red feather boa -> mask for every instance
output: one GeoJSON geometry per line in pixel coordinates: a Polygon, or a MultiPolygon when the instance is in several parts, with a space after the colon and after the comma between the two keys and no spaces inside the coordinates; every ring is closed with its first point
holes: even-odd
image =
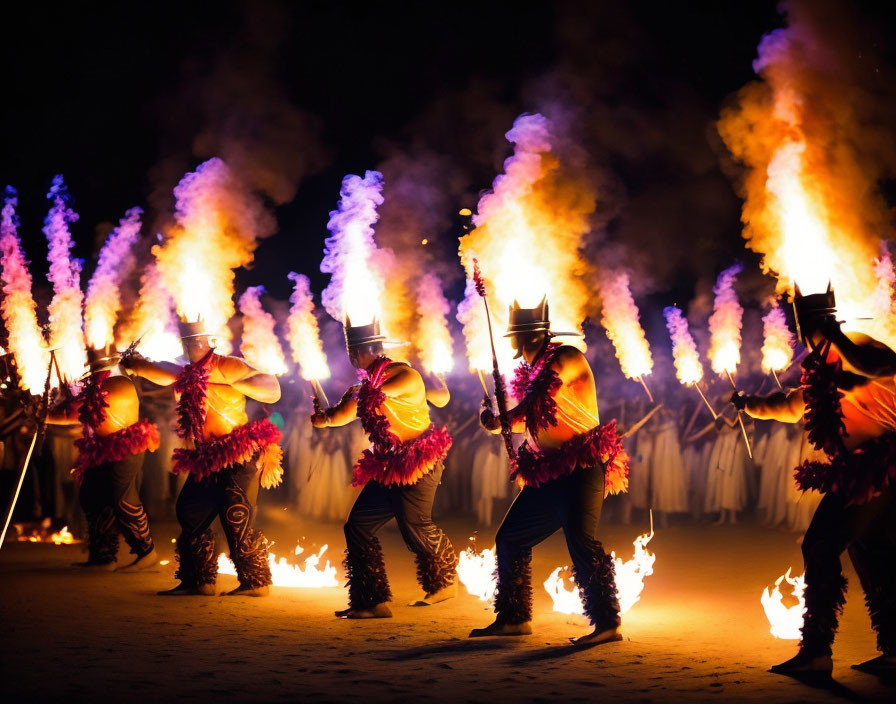
{"type": "Polygon", "coordinates": [[[111,462],[118,462],[130,456],[147,451],[155,451],[160,446],[160,436],[157,428],[151,421],[144,419],[128,427],[105,436],[98,435],[96,430],[106,419],[105,409],[109,407],[108,400],[108,392],[102,387],[112,372],[105,370],[91,374],[79,398],[80,403],[79,416],[82,426],[82,437],[76,440],[74,444],[79,454],[72,472],[80,485],[87,469],[111,462]]]}
{"type": "MultiPolygon", "coordinates": [[[[626,492],[628,487],[629,459],[616,430],[616,420],[570,438],[560,448],[533,449],[527,441],[519,448],[516,467],[512,469],[511,476],[523,485],[540,486],[546,482],[571,473],[578,467],[591,467],[599,462],[605,465],[605,495],[626,492]]],[[[533,437],[541,430],[557,425],[557,404],[554,398],[562,386],[562,382],[553,365],[563,345],[550,342],[546,350],[532,366],[524,363],[517,368],[511,391],[519,404],[510,411],[511,423],[523,417],[528,431],[533,437]]]]}
{"type": "Polygon", "coordinates": [[[445,427],[435,428],[432,424],[422,435],[403,443],[389,428],[388,419],[378,410],[387,399],[381,387],[385,380],[385,370],[392,362],[388,357],[380,356],[365,370],[358,371],[361,382],[357,395],[357,414],[372,444],[371,448],[365,450],[353,469],[353,486],[360,486],[371,480],[387,485],[411,485],[431,471],[436,464],[445,458],[452,444],[452,438],[445,427]]]}
{"type": "Polygon", "coordinates": [[[205,402],[214,351],[210,350],[202,359],[195,363],[189,364],[184,367],[174,384],[174,390],[180,397],[176,408],[179,418],[176,431],[179,437],[197,442],[202,442],[206,415],[206,406],[205,402]]]}
{"type": "Polygon", "coordinates": [[[604,495],[623,493],[628,489],[629,457],[617,432],[616,421],[612,420],[606,424],[598,426],[584,433],[575,436],[558,448],[550,448],[539,450],[532,449],[527,441],[519,448],[517,467],[512,476],[524,485],[537,487],[556,478],[570,474],[578,467],[590,467],[600,463],[605,467],[604,495]]]}
{"type": "Polygon", "coordinates": [[[268,449],[278,445],[281,439],[280,430],[267,419],[261,419],[239,426],[224,436],[205,441],[195,442],[195,448],[176,448],[173,453],[173,473],[178,474],[186,472],[191,474],[197,482],[227,467],[247,462],[259,453],[266,454],[268,449]]]}
{"type": "Polygon", "coordinates": [[[805,360],[802,378],[803,395],[806,406],[805,417],[810,442],[829,457],[829,462],[805,461],[795,469],[795,480],[800,489],[839,493],[845,496],[850,504],[866,503],[884,488],[896,480],[896,434],[890,433],[866,441],[851,451],[845,447],[844,440],[846,433],[841,405],[842,393],[837,387],[837,377],[842,368],[840,362],[827,362],[817,353],[813,353],[805,360]]]}

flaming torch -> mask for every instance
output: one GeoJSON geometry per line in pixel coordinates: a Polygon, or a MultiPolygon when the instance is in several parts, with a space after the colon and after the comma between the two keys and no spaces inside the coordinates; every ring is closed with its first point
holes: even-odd
{"type": "Polygon", "coordinates": [[[217,334],[219,353],[230,353],[230,331],[226,323],[235,313],[234,300],[234,269],[252,264],[259,238],[272,234],[276,223],[259,198],[248,189],[220,158],[212,158],[199,165],[195,171],[185,175],[174,190],[176,202],[175,223],[169,230],[163,243],[152,248],[166,287],[173,297],[177,313],[184,321],[204,320],[208,332],[217,334]]]}
{"type": "Polygon", "coordinates": [[[118,227],[113,230],[106,240],[100,252],[96,269],[88,284],[84,311],[85,333],[88,346],[94,349],[101,349],[112,343],[114,338],[114,329],[121,306],[120,285],[129,273],[134,261],[130,251],[140,235],[142,210],[136,206],[126,212],[118,227]]]}
{"type": "Polygon", "coordinates": [[[140,354],[151,360],[173,360],[182,354],[182,347],[177,328],[173,301],[155,261],[146,267],[141,277],[141,285],[137,302],[130,314],[116,332],[116,342],[119,350],[123,350],[133,345],[140,354]]]}
{"type": "Polygon", "coordinates": [[[17,203],[16,191],[12,187],[6,186],[0,226],[0,269],[2,273],[2,285],[3,297],[0,308],[8,336],[8,345],[15,358],[19,376],[19,384],[22,389],[38,393],[43,384],[49,357],[45,347],[43,334],[37,320],[35,303],[32,294],[32,279],[17,232],[18,220],[15,211],[17,203]]]}
{"type": "Polygon", "coordinates": [[[290,297],[291,306],[287,322],[288,336],[294,361],[298,364],[301,375],[308,380],[319,403],[329,408],[329,402],[320,382],[330,377],[330,372],[320,337],[319,325],[314,312],[314,306],[308,277],[291,271],[287,277],[294,281],[294,290],[290,297]]]}
{"type": "Polygon", "coordinates": [[[451,308],[443,294],[440,282],[435,274],[428,272],[421,277],[416,286],[417,304],[419,315],[416,339],[417,350],[424,368],[441,379],[453,369],[454,361],[452,350],[452,341],[447,318],[451,308]]]}
{"type": "Polygon", "coordinates": [[[239,308],[243,318],[243,329],[240,350],[247,362],[258,369],[278,376],[284,374],[288,371],[280,343],[275,332],[275,321],[272,315],[263,309],[260,298],[265,291],[263,286],[248,287],[239,300],[239,308]]]}
{"type": "Polygon", "coordinates": [[[648,343],[639,319],[639,312],[631,293],[628,274],[623,273],[605,275],[601,283],[601,293],[603,301],[602,323],[610,340],[613,344],[624,375],[641,383],[651,403],[654,400],[644,380],[653,370],[653,361],[648,343]]]}
{"type": "Polygon", "coordinates": [[[664,309],[664,315],[673,347],[673,359],[677,378],[684,386],[693,386],[698,392],[715,420],[718,416],[708,401],[700,388],[699,383],[703,379],[704,372],[695,341],[690,333],[688,324],[680,309],[675,306],[669,306],[664,309]]]}
{"type": "Polygon", "coordinates": [[[47,197],[52,203],[43,230],[48,240],[49,280],[53,285],[54,294],[49,306],[50,347],[56,349],[57,370],[62,380],[73,380],[79,378],[84,370],[87,362],[82,323],[82,313],[83,295],[80,283],[80,276],[83,262],[70,256],[73,245],[69,224],[78,220],[78,216],[69,206],[69,195],[62,176],[57,174],[53,180],[47,197]]]}
{"type": "Polygon", "coordinates": [[[789,367],[793,358],[793,336],[787,325],[786,316],[775,299],[770,309],[763,318],[763,328],[764,340],[761,350],[762,357],[761,366],[765,373],[771,373],[779,388],[783,389],[777,375],[789,367]]]}
{"type": "MultiPolygon", "coordinates": [[[[709,355],[713,371],[720,375],[725,374],[736,393],[737,389],[733,376],[740,361],[741,334],[743,309],[739,303],[734,284],[736,277],[742,270],[742,265],[737,263],[720,273],[714,287],[715,298],[713,314],[709,317],[709,325],[711,336],[711,342],[709,355]]],[[[752,458],[752,452],[741,412],[737,410],[737,419],[741,428],[748,455],[752,458]]]]}

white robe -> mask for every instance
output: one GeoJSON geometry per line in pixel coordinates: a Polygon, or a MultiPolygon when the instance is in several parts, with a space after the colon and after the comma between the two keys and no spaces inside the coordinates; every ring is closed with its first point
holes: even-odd
{"type": "Polygon", "coordinates": [[[794,458],[792,450],[793,445],[792,430],[787,424],[774,423],[757,449],[756,460],[760,467],[760,480],[757,506],[760,519],[767,526],[774,527],[784,523],[787,517],[788,489],[793,480],[794,458]]]}
{"type": "Polygon", "coordinates": [[[706,513],[717,513],[724,509],[738,511],[745,509],[748,496],[748,458],[738,425],[732,428],[726,425],[719,433],[710,456],[708,468],[708,481],[704,509],[706,513]]]}
{"type": "Polygon", "coordinates": [[[652,490],[652,507],[657,510],[668,512],[686,512],[688,508],[688,484],[678,434],[678,427],[674,419],[668,419],[663,422],[656,431],[654,437],[650,471],[652,490]]]}
{"type": "Polygon", "coordinates": [[[628,494],[633,508],[646,509],[650,507],[650,471],[653,443],[653,433],[651,429],[644,427],[639,430],[635,436],[636,441],[634,449],[630,457],[629,485],[628,494]]]}
{"type": "Polygon", "coordinates": [[[492,524],[495,499],[507,499],[510,483],[509,466],[501,438],[497,436],[483,435],[477,442],[473,455],[473,466],[471,476],[473,506],[480,526],[488,526],[492,524]]]}

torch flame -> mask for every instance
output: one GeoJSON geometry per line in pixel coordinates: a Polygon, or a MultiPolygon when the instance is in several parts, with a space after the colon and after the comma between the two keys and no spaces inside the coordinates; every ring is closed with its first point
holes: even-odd
{"type": "MultiPolygon", "coordinates": [[[[339,583],[336,577],[337,569],[327,560],[322,568],[318,568],[321,558],[329,547],[325,543],[318,552],[307,557],[303,560],[304,568],[290,562],[284,557],[277,559],[273,552],[269,553],[268,560],[272,576],[272,581],[274,586],[298,588],[315,588],[338,587],[339,583]]],[[[220,574],[237,575],[234,563],[222,552],[218,558],[218,570],[220,574]]],[[[300,555],[305,551],[301,546],[297,545],[294,555],[300,555]]]]}
{"type": "Polygon", "coordinates": [[[291,307],[287,323],[289,340],[294,361],[298,364],[303,377],[308,380],[322,380],[330,377],[330,372],[320,336],[318,321],[314,313],[314,306],[308,277],[291,271],[287,277],[295,282],[294,289],[290,297],[291,307]]]}
{"type": "MultiPolygon", "coordinates": [[[[566,159],[562,141],[547,118],[539,114],[519,116],[506,136],[514,146],[514,154],[504,162],[504,173],[496,177],[491,191],[481,197],[474,221],[475,229],[460,239],[460,256],[468,276],[473,277],[473,258],[478,259],[488,290],[495,330],[499,331],[507,324],[507,312],[515,300],[524,308],[536,307],[545,295],[550,303],[554,329],[577,330],[587,314],[591,294],[588,282],[591,277],[590,266],[580,251],[584,237],[590,230],[589,218],[595,207],[595,194],[587,187],[588,180],[576,170],[575,159],[566,159]]],[[[458,320],[463,323],[470,365],[475,369],[491,368],[491,357],[487,334],[467,330],[473,323],[480,324],[472,310],[482,302],[470,300],[478,295],[468,284],[464,304],[458,306],[458,320]]],[[[508,342],[498,338],[496,344],[503,358],[511,348],[508,342]]],[[[579,340],[573,343],[582,347],[583,341],[579,340]]]]}
{"type": "Polygon", "coordinates": [[[51,541],[56,545],[71,544],[75,542],[73,534],[69,531],[68,526],[64,526],[59,532],[54,532],[50,537],[51,541]]]}
{"type": "Polygon", "coordinates": [[[734,374],[740,361],[741,334],[743,309],[739,303],[734,287],[735,278],[742,270],[742,265],[738,263],[720,273],[714,287],[715,298],[713,314],[709,317],[709,326],[711,334],[711,343],[709,353],[712,369],[718,374],[734,374]]]}
{"type": "MultiPolygon", "coordinates": [[[[615,552],[610,553],[614,563],[617,594],[620,607],[620,614],[625,614],[639,601],[644,587],[644,579],[652,574],[656,556],[645,548],[655,534],[651,533],[637,536],[633,543],[634,547],[633,559],[625,561],[616,557],[615,552]]],[[[584,614],[584,609],[578,589],[571,584],[571,588],[567,589],[564,578],[559,575],[569,567],[557,567],[543,584],[552,598],[554,611],[569,614],[584,614]]]]}
{"type": "Polygon", "coordinates": [[[119,349],[123,350],[139,339],[137,350],[140,354],[151,360],[173,360],[182,354],[182,345],[177,330],[172,298],[165,285],[157,265],[154,261],[146,267],[141,278],[141,285],[137,302],[126,322],[118,328],[116,342],[119,349]]]}
{"type": "Polygon", "coordinates": [[[761,366],[765,373],[780,372],[786,369],[792,363],[794,337],[787,325],[785,314],[778,305],[777,301],[773,301],[771,308],[763,318],[763,328],[764,340],[761,350],[762,355],[761,366]]]}
{"type": "Polygon", "coordinates": [[[664,309],[664,314],[672,342],[673,348],[673,359],[677,377],[682,384],[689,385],[695,384],[702,379],[704,373],[695,342],[689,331],[688,324],[680,309],[675,306],[669,306],[664,309]]]}
{"type": "Polygon", "coordinates": [[[69,224],[76,221],[79,217],[68,205],[69,196],[62,175],[56,175],[47,196],[52,203],[43,230],[47,238],[49,247],[48,254],[49,265],[48,279],[53,285],[54,294],[48,308],[50,333],[49,343],[51,348],[56,348],[56,358],[63,379],[72,380],[79,378],[85,369],[87,361],[83,335],[82,320],[83,295],[80,284],[80,276],[83,262],[70,256],[73,245],[69,224]]]}
{"type": "Polygon", "coordinates": [[[277,375],[285,374],[288,370],[280,343],[275,332],[275,321],[272,315],[263,309],[260,298],[264,291],[264,286],[248,287],[239,300],[239,308],[243,318],[243,327],[240,351],[249,364],[262,371],[277,375]]]}
{"type": "Polygon", "coordinates": [[[496,589],[495,571],[497,566],[495,549],[486,549],[477,554],[471,546],[460,553],[457,569],[457,576],[468,592],[482,601],[489,602],[493,600],[496,589]]]}
{"type": "Polygon", "coordinates": [[[416,288],[418,313],[419,317],[415,342],[423,367],[432,373],[440,375],[449,373],[453,368],[452,340],[448,324],[447,316],[450,312],[450,306],[443,294],[438,277],[431,273],[426,273],[419,280],[416,288]]]}
{"type": "Polygon", "coordinates": [[[613,345],[623,373],[628,379],[639,379],[650,374],[654,367],[649,345],[639,319],[639,312],[631,293],[628,273],[619,273],[606,275],[601,282],[601,289],[603,312],[601,321],[613,345]]]}
{"type": "Polygon", "coordinates": [[[175,225],[171,227],[164,242],[152,248],[167,288],[173,297],[178,315],[189,321],[203,320],[209,332],[217,335],[219,352],[230,353],[230,332],[226,322],[234,315],[234,269],[252,264],[258,239],[273,233],[274,222],[258,197],[254,195],[220,159],[212,158],[199,165],[195,171],[185,175],[174,190],[176,200],[175,225]]]}
{"type": "Polygon", "coordinates": [[[786,574],[779,577],[775,582],[774,589],[770,592],[768,587],[764,588],[761,597],[761,603],[770,626],[770,632],[774,637],[782,639],[800,639],[805,609],[804,591],[806,587],[803,574],[795,578],[791,578],[791,568],[788,568],[786,574]],[[782,581],[786,581],[791,587],[791,594],[797,603],[788,607],[783,604],[783,596],[779,588],[782,581]]]}
{"type": "Polygon", "coordinates": [[[32,280],[17,231],[18,221],[15,212],[17,201],[15,189],[6,187],[0,230],[0,268],[2,272],[2,285],[3,297],[0,308],[8,336],[8,345],[15,358],[19,376],[19,385],[24,390],[40,390],[45,382],[49,358],[45,347],[43,334],[37,320],[35,302],[32,295],[32,280]]]}
{"type": "Polygon", "coordinates": [[[320,266],[321,272],[331,274],[331,280],[322,294],[322,303],[329,314],[340,323],[349,317],[353,326],[369,325],[380,313],[380,303],[385,286],[374,260],[377,249],[374,237],[373,225],[378,220],[377,207],[383,203],[383,177],[378,171],[367,171],[364,177],[349,175],[343,179],[338,208],[331,212],[327,227],[331,234],[325,241],[325,254],[320,266]]]}
{"type": "Polygon", "coordinates": [[[120,291],[120,284],[130,272],[133,262],[130,251],[140,235],[142,209],[135,207],[126,212],[118,227],[113,230],[106,240],[100,252],[96,269],[89,282],[85,302],[85,335],[88,346],[94,349],[102,349],[114,341],[114,329],[121,306],[120,291]]]}

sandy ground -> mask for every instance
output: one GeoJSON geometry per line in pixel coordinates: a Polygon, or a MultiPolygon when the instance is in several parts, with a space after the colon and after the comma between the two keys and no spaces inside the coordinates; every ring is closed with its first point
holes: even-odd
{"type": "MultiPolygon", "coordinates": [[[[463,590],[458,599],[424,609],[402,606],[418,595],[412,558],[392,528],[382,536],[395,599],[393,620],[355,622],[333,619],[332,611],[345,605],[343,590],[275,588],[270,598],[157,598],[155,591],[172,585],[173,564],[142,575],[88,574],[67,566],[81,556],[80,547],[9,543],[0,550],[0,621],[4,630],[0,652],[0,692],[6,701],[35,701],[65,696],[69,700],[243,700],[475,702],[532,701],[826,701],[892,698],[896,691],[876,678],[851,670],[848,665],[875,656],[874,639],[853,572],[847,572],[853,584],[835,649],[834,683],[820,689],[765,672],[768,666],[793,654],[796,642],[771,638],[759,601],[762,588],[801,558],[793,535],[747,525],[674,527],[658,533],[649,546],[657,555],[654,575],[648,579],[642,598],[624,618],[625,641],[588,649],[572,647],[567,639],[588,629],[551,610],[550,598],[539,585],[536,589],[535,634],[526,638],[467,640],[469,629],[491,622],[490,610],[463,590]]],[[[262,516],[261,524],[285,554],[302,535],[305,548],[328,541],[333,562],[341,558],[341,526],[292,521],[288,512],[271,511],[262,516]]],[[[540,585],[554,567],[568,562],[559,534],[537,549],[532,572],[540,585]]],[[[604,544],[629,558],[637,528],[611,525],[604,528],[604,544]]],[[[164,558],[171,559],[174,524],[156,524],[153,528],[164,558]]],[[[461,522],[445,524],[456,546],[465,546],[468,536],[461,522]]],[[[221,576],[219,590],[235,586],[235,577],[221,576]]]]}

